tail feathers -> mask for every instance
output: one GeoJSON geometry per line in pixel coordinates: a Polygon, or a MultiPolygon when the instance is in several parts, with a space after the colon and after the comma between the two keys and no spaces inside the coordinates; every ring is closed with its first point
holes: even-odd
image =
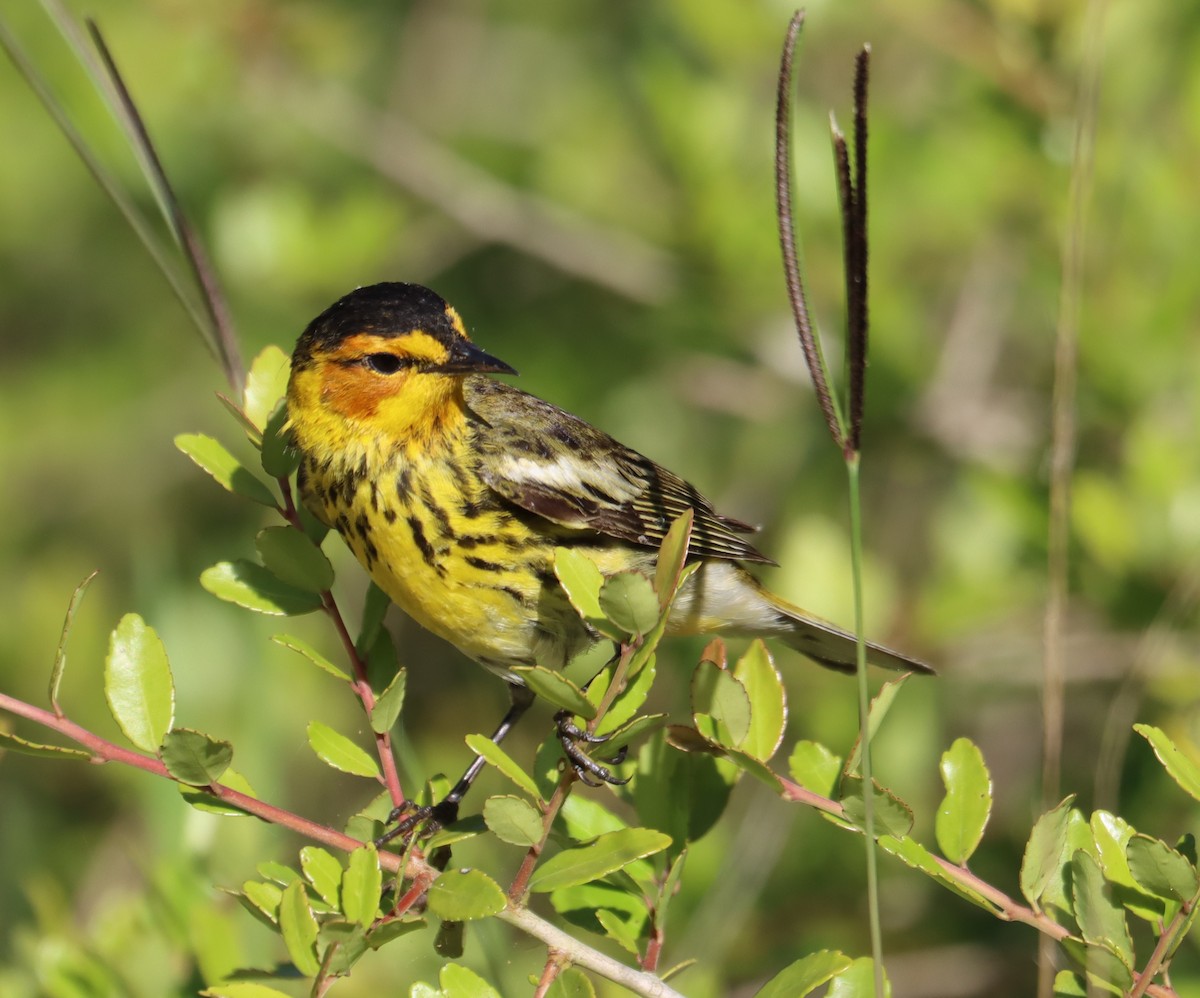
{"type": "MultiPolygon", "coordinates": [[[[807,618],[793,619],[790,630],[779,635],[785,644],[823,666],[846,673],[852,673],[856,670],[857,656],[856,637],[830,625],[807,618]]],[[[867,641],[867,658],[869,664],[899,671],[936,675],[935,670],[926,663],[873,642],[867,641]]]]}
{"type": "MultiPolygon", "coordinates": [[[[855,636],[819,618],[815,618],[768,593],[772,603],[779,612],[781,628],[778,636],[788,646],[826,667],[843,672],[854,673],[857,662],[857,644],[855,636]]],[[[921,661],[873,642],[866,642],[868,664],[899,671],[926,674],[937,674],[932,667],[921,661]]]]}

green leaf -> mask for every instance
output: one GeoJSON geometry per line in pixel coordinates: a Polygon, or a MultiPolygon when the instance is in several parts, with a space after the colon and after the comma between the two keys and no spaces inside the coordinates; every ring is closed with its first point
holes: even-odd
{"type": "Polygon", "coordinates": [[[782,742],[787,718],[786,698],[782,679],[766,646],[760,639],[755,639],[734,667],[733,676],[742,683],[751,704],[750,728],[738,747],[751,756],[764,762],[772,758],[782,742]]]}
{"type": "Polygon", "coordinates": [[[442,873],[430,888],[428,894],[428,910],[443,920],[458,921],[467,921],[490,917],[504,910],[507,902],[504,892],[494,880],[481,871],[457,869],[442,873]]]}
{"type": "Polygon", "coordinates": [[[1200,888],[1196,870],[1186,858],[1163,842],[1146,835],[1136,834],[1129,840],[1126,853],[1130,872],[1141,888],[1159,897],[1180,902],[1187,902],[1193,899],[1200,888]]]}
{"type": "Polygon", "coordinates": [[[423,918],[407,919],[394,919],[379,922],[366,936],[367,943],[373,950],[377,950],[398,938],[424,929],[427,925],[423,918]]]}
{"type": "Polygon", "coordinates": [[[276,883],[281,887],[286,887],[300,879],[299,872],[285,864],[270,860],[266,860],[257,864],[256,869],[259,874],[269,881],[276,883]]]}
{"type": "Polygon", "coordinates": [[[290,358],[279,346],[272,344],[264,348],[253,360],[247,373],[243,399],[243,410],[252,423],[261,429],[286,392],[290,373],[290,358]]]}
{"type": "MultiPolygon", "coordinates": [[[[913,812],[906,803],[886,788],[875,782],[874,787],[874,812],[877,834],[881,831],[899,837],[906,836],[911,830],[913,822],[913,812]]],[[[841,801],[844,819],[860,829],[865,827],[865,809],[862,793],[862,778],[849,776],[843,779],[841,801]]]]}
{"type": "Polygon", "coordinates": [[[0,748],[5,748],[26,755],[64,760],[69,759],[91,760],[92,755],[84,750],[29,741],[12,733],[0,730],[0,748]]]}
{"type": "Polygon", "coordinates": [[[305,876],[321,898],[336,910],[341,910],[340,894],[342,877],[344,872],[341,863],[333,854],[318,846],[304,846],[300,851],[301,867],[305,876]]]}
{"type": "Polygon", "coordinates": [[[935,856],[915,840],[907,837],[901,838],[886,835],[879,838],[878,843],[883,850],[898,857],[909,866],[926,874],[953,892],[994,915],[1001,915],[1001,909],[993,902],[968,884],[956,879],[952,872],[945,869],[935,856]]]}
{"type": "Polygon", "coordinates": [[[382,887],[382,873],[379,865],[376,847],[371,843],[352,851],[349,857],[347,868],[342,876],[341,887],[341,909],[347,920],[369,929],[377,915],[382,887]]]}
{"type": "MultiPolygon", "coordinates": [[[[868,738],[873,741],[897,695],[908,676],[904,675],[884,683],[871,702],[868,715],[868,738]]],[[[847,775],[857,773],[861,760],[861,734],[845,762],[844,771],[847,775]]]]}
{"type": "Polygon", "coordinates": [[[267,422],[261,438],[261,463],[264,471],[274,478],[288,478],[299,466],[301,457],[299,452],[292,444],[290,433],[285,428],[289,417],[286,405],[280,405],[270,417],[267,422]]]}
{"type": "Polygon", "coordinates": [[[806,740],[797,742],[789,759],[789,773],[796,782],[809,791],[827,797],[832,797],[836,789],[842,769],[842,761],[828,748],[818,743],[806,740]]]}
{"type": "Polygon", "coordinates": [[[667,916],[670,905],[676,893],[688,855],[688,849],[686,846],[670,863],[665,877],[663,878],[654,902],[654,916],[655,926],[660,937],[665,937],[667,929],[667,916]]]}
{"type": "Polygon", "coordinates": [[[755,993],[755,998],[803,998],[838,974],[851,968],[853,961],[842,953],[835,951],[822,950],[795,961],[769,981],[755,993]]]}
{"type": "Polygon", "coordinates": [[[1170,776],[1178,783],[1181,788],[1195,799],[1200,800],[1200,769],[1194,761],[1183,753],[1169,737],[1160,728],[1145,724],[1135,724],[1133,728],[1147,740],[1170,776]]]}
{"type": "Polygon", "coordinates": [[[1053,982],[1053,998],[1087,998],[1087,989],[1085,981],[1077,974],[1064,970],[1058,972],[1053,982]]]}
{"type": "Polygon", "coordinates": [[[498,992],[481,977],[465,967],[457,964],[447,964],[440,970],[439,979],[443,998],[501,998],[498,992]]]}
{"type": "Polygon", "coordinates": [[[265,567],[243,559],[232,562],[221,562],[205,570],[200,577],[201,585],[214,596],[252,610],[272,615],[301,615],[320,609],[322,604],[319,596],[283,582],[265,567]]]}
{"type": "Polygon", "coordinates": [[[594,643],[574,657],[562,670],[562,675],[581,689],[587,687],[615,657],[615,650],[611,641],[601,640],[594,643]]]}
{"type": "Polygon", "coordinates": [[[493,796],[486,800],[483,807],[483,817],[488,827],[498,838],[507,843],[528,848],[540,842],[543,834],[543,823],[541,815],[524,799],[513,796],[493,796]]]}
{"type": "Polygon", "coordinates": [[[242,894],[250,904],[264,915],[272,923],[278,923],[278,914],[283,892],[280,887],[272,883],[266,883],[254,881],[246,881],[242,887],[242,894]]]}
{"type": "MultiPolygon", "coordinates": [[[[189,805],[203,812],[234,817],[247,816],[248,813],[212,794],[180,782],[178,787],[182,797],[189,805]]],[[[258,798],[256,793],[245,777],[231,768],[227,768],[220,779],[221,785],[252,798],[258,798]]]]}
{"type": "Polygon", "coordinates": [[[560,547],[554,550],[554,571],[571,604],[585,621],[602,634],[615,641],[621,641],[625,636],[605,615],[600,604],[599,594],[604,583],[604,577],[595,563],[585,555],[573,549],[560,547]]]}
{"type": "Polygon", "coordinates": [[[536,695],[561,708],[566,709],[579,716],[589,719],[595,716],[596,709],[587,699],[583,692],[560,673],[541,666],[519,666],[512,669],[536,695]]]}
{"type": "Polygon", "coordinates": [[[1097,850],[1099,862],[1106,878],[1120,892],[1113,895],[1128,911],[1156,925],[1164,916],[1165,908],[1163,900],[1144,892],[1133,877],[1126,856],[1126,848],[1135,830],[1121,818],[1108,812],[1098,810],[1091,815],[1090,828],[1097,850]]]}
{"type": "Polygon", "coordinates": [[[326,954],[327,962],[324,973],[327,977],[343,977],[349,974],[368,949],[367,931],[362,926],[338,920],[325,920],[321,926],[318,943],[319,949],[326,954]]]}
{"type": "MultiPolygon", "coordinates": [[[[78,607],[87,588],[97,575],[99,571],[92,571],[75,589],[69,602],[60,636],[48,690],[49,701],[56,715],[62,716],[58,701],[59,689],[66,665],[66,644],[78,607]]],[[[36,743],[25,742],[28,747],[36,743]]],[[[52,753],[56,751],[50,746],[52,753]]]]}
{"type": "Polygon", "coordinates": [[[264,528],[256,537],[256,547],[264,565],[272,574],[285,583],[311,593],[320,593],[330,588],[334,581],[334,571],[328,559],[318,546],[302,532],[288,525],[264,528]]]}
{"type": "Polygon", "coordinates": [[[406,687],[406,670],[401,667],[386,688],[376,699],[370,721],[372,729],[378,734],[382,734],[390,730],[397,721],[403,705],[406,687]]]}
{"type": "Polygon", "coordinates": [[[314,977],[321,971],[316,948],[318,926],[309,904],[304,883],[298,880],[292,883],[283,891],[278,913],[280,930],[291,960],[301,974],[307,977],[314,977]]]}
{"type": "Polygon", "coordinates": [[[310,745],[319,758],[335,769],[354,775],[377,778],[381,776],[377,761],[352,741],[321,722],[313,721],[308,724],[307,732],[310,745]]]}
{"type": "Polygon", "coordinates": [[[873,961],[869,958],[863,957],[853,961],[848,969],[839,973],[832,981],[825,998],[890,998],[892,991],[890,983],[884,973],[884,992],[882,996],[876,995],[875,984],[875,970],[873,961]]]}
{"type": "Polygon", "coordinates": [[[937,812],[935,830],[939,848],[950,861],[961,866],[965,864],[978,846],[989,818],[992,805],[992,782],[981,752],[968,738],[958,738],[942,756],[940,768],[947,792],[937,812]]]}
{"type": "Polygon", "coordinates": [[[175,446],[228,491],[271,508],[277,508],[276,496],[268,486],[235,458],[223,445],[213,438],[202,434],[180,434],[174,438],[175,446]]]}
{"type": "Polygon", "coordinates": [[[204,786],[219,781],[232,760],[233,748],[229,742],[214,739],[200,732],[183,728],[178,728],[167,732],[161,746],[161,758],[171,776],[179,782],[194,786],[204,786]]]}
{"type": "Polygon", "coordinates": [[[1044,814],[1035,822],[1023,856],[1020,874],[1020,885],[1022,893],[1035,910],[1040,910],[1041,897],[1066,860],[1064,855],[1074,795],[1070,795],[1054,808],[1044,814]]]}
{"type": "Polygon", "coordinates": [[[482,757],[502,774],[536,800],[541,800],[536,784],[532,777],[500,746],[483,734],[472,734],[465,738],[467,746],[477,755],[482,757]]]}
{"type": "Polygon", "coordinates": [[[602,908],[595,911],[595,918],[597,923],[606,935],[632,955],[639,956],[638,942],[640,937],[640,923],[634,919],[628,919],[611,910],[602,908]]]}
{"type": "Polygon", "coordinates": [[[628,828],[604,834],[588,845],[562,851],[544,862],[534,871],[529,883],[530,891],[547,892],[558,888],[581,884],[596,880],[624,867],[636,860],[663,850],[671,846],[671,837],[653,829],[643,828],[628,828]]]}
{"type": "Polygon", "coordinates": [[[589,979],[582,971],[575,967],[566,967],[552,982],[546,993],[546,998],[596,998],[596,993],[589,979]]]}
{"type": "Polygon", "coordinates": [[[751,706],[745,687],[734,675],[710,662],[701,661],[694,671],[691,686],[691,701],[695,726],[705,737],[730,748],[737,748],[748,734],[750,726],[751,706]]]}
{"type": "Polygon", "coordinates": [[[323,670],[339,679],[350,681],[350,675],[337,666],[306,642],[301,639],[290,634],[282,633],[272,636],[271,641],[298,653],[323,670]]]}
{"type": "Polygon", "coordinates": [[[105,694],[112,714],[126,736],[137,747],[148,752],[156,751],[173,722],[174,688],[166,652],[156,632],[137,613],[124,615],[112,633],[105,668],[105,694]]]}
{"type": "Polygon", "coordinates": [[[690,507],[672,523],[661,545],[657,560],[654,581],[654,589],[658,595],[660,608],[664,611],[668,608],[680,581],[680,574],[686,561],[694,519],[694,511],[690,507]]]}
{"type": "MultiPolygon", "coordinates": [[[[613,701],[607,712],[596,728],[596,735],[606,735],[616,730],[633,718],[646,701],[656,676],[656,660],[652,657],[626,687],[613,701]]],[[[592,689],[587,694],[589,700],[599,706],[599,700],[592,700],[592,689]]],[[[597,690],[605,688],[597,682],[597,690]]]]}
{"type": "Polygon", "coordinates": [[[258,982],[246,981],[231,981],[233,982],[219,983],[208,988],[198,993],[205,998],[293,998],[288,994],[258,982]]]}
{"type": "Polygon", "coordinates": [[[626,635],[642,635],[651,631],[658,622],[661,612],[657,593],[648,577],[636,571],[625,571],[614,574],[605,580],[599,592],[599,604],[602,612],[626,635]]]}
{"type": "Polygon", "coordinates": [[[1075,915],[1085,941],[1103,946],[1117,956],[1126,968],[1133,969],[1133,948],[1123,910],[1114,902],[1097,860],[1087,852],[1078,849],[1071,859],[1071,867],[1075,915]]]}

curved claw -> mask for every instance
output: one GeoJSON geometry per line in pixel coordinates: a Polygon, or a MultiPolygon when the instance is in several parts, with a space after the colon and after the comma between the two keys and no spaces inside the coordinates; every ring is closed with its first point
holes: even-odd
{"type": "MultiPolygon", "coordinates": [[[[560,711],[555,717],[558,738],[569,763],[580,780],[588,786],[598,787],[606,783],[612,785],[623,785],[628,783],[630,778],[618,778],[609,768],[596,762],[581,749],[579,743],[594,744],[603,744],[609,740],[609,736],[598,736],[579,728],[570,720],[571,714],[567,711],[560,711]]],[[[618,765],[626,758],[627,746],[623,746],[614,757],[612,764],[618,765]]]]}
{"type": "Polygon", "coordinates": [[[396,838],[402,838],[406,844],[417,828],[421,826],[421,837],[427,837],[433,835],[446,825],[452,824],[457,818],[459,801],[448,798],[435,805],[418,805],[409,799],[392,810],[386,820],[385,825],[397,824],[374,840],[375,847],[380,848],[396,838]]]}

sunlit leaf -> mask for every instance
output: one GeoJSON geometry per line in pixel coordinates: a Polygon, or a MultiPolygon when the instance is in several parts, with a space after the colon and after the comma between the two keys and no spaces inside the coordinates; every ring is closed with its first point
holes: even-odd
{"type": "MultiPolygon", "coordinates": [[[[597,735],[606,735],[614,731],[633,718],[645,703],[656,677],[656,665],[653,655],[626,687],[614,700],[596,729],[597,735]]],[[[599,701],[592,698],[592,690],[588,689],[588,700],[598,705],[599,701]]],[[[606,685],[598,684],[597,689],[606,689],[606,685]]]]}
{"type": "Polygon", "coordinates": [[[738,747],[747,734],[750,726],[751,704],[745,688],[730,672],[720,669],[711,663],[701,661],[694,671],[691,686],[691,700],[695,727],[706,737],[730,748],[738,747]]]}
{"type": "Polygon", "coordinates": [[[1144,892],[1135,880],[1130,870],[1126,854],[1127,845],[1134,834],[1134,829],[1121,818],[1103,810],[1099,810],[1092,813],[1089,823],[1098,854],[1098,858],[1106,880],[1120,888],[1119,901],[1126,909],[1141,918],[1155,924],[1163,918],[1165,911],[1164,900],[1144,892]]]}
{"type": "Polygon", "coordinates": [[[428,894],[428,911],[444,920],[467,921],[489,917],[498,913],[506,907],[507,899],[499,885],[482,871],[457,869],[447,871],[439,876],[430,887],[428,894]]]}
{"type": "Polygon", "coordinates": [[[618,572],[605,580],[599,592],[599,603],[602,613],[626,635],[643,635],[652,630],[658,622],[661,611],[657,594],[648,577],[636,571],[618,572]]]}
{"type": "Polygon", "coordinates": [[[341,891],[342,912],[348,920],[369,929],[377,915],[382,887],[382,873],[379,865],[377,850],[372,843],[351,852],[346,869],[342,876],[341,891]]]}
{"type": "Polygon", "coordinates": [[[261,429],[286,392],[290,370],[290,358],[279,346],[272,344],[264,348],[253,360],[247,373],[242,406],[244,412],[254,425],[261,429]]]}
{"type": "MultiPolygon", "coordinates": [[[[868,737],[873,741],[905,681],[909,678],[907,674],[883,683],[876,695],[871,700],[868,717],[868,737]]],[[[848,774],[857,773],[860,764],[862,747],[860,738],[856,740],[852,750],[845,762],[844,771],[848,774]]]]}
{"type": "Polygon", "coordinates": [[[1040,817],[1035,823],[1024,853],[1020,874],[1020,885],[1022,893],[1034,908],[1038,910],[1041,898],[1051,881],[1065,861],[1064,851],[1074,794],[1040,817]]]}
{"type": "Polygon", "coordinates": [[[376,699],[370,720],[373,731],[381,734],[390,730],[397,721],[403,705],[406,687],[406,669],[400,668],[389,684],[376,699]]]}
{"type": "Polygon", "coordinates": [[[1200,801],[1200,766],[1182,752],[1174,742],[1159,728],[1146,724],[1134,724],[1134,729],[1148,741],[1168,773],[1179,785],[1182,789],[1196,799],[1200,801]]]}
{"type": "MultiPolygon", "coordinates": [[[[206,791],[182,783],[178,785],[182,797],[191,806],[203,812],[227,816],[247,816],[247,812],[206,791]]],[[[227,768],[222,775],[220,781],[222,786],[253,798],[258,798],[256,793],[245,777],[231,768],[227,768]]]]}
{"type": "Polygon", "coordinates": [[[557,976],[546,991],[546,998],[596,998],[596,993],[589,978],[579,969],[575,967],[566,967],[557,976]]]}
{"type": "Polygon", "coordinates": [[[654,580],[654,588],[659,597],[661,609],[666,609],[678,585],[689,547],[695,512],[689,507],[672,524],[664,538],[659,551],[654,580]]]}
{"type": "Polygon", "coordinates": [[[554,554],[554,571],[571,604],[585,621],[599,632],[613,640],[620,641],[625,635],[605,615],[601,607],[599,596],[605,578],[595,563],[585,555],[571,548],[556,548],[554,554]]]}
{"type": "Polygon", "coordinates": [[[795,961],[761,987],[755,994],[755,998],[803,998],[838,974],[851,968],[853,961],[842,953],[835,951],[822,950],[795,961]]]}
{"type": "Polygon", "coordinates": [[[896,856],[912,868],[922,871],[955,893],[995,915],[1002,913],[999,906],[939,863],[936,857],[917,841],[908,837],[900,838],[886,835],[879,838],[878,843],[883,850],[896,856]]]}
{"type": "Polygon", "coordinates": [[[278,911],[278,920],[282,936],[289,955],[298,971],[305,976],[314,978],[320,969],[316,946],[318,931],[317,923],[309,904],[304,883],[298,880],[293,882],[283,891],[278,911]]]}
{"type": "Polygon", "coordinates": [[[1084,939],[1088,942],[1107,946],[1129,970],[1133,965],[1133,948],[1123,910],[1112,898],[1111,891],[1095,858],[1081,849],[1072,856],[1071,865],[1075,915],[1084,939]]]}
{"type": "Polygon", "coordinates": [[[280,633],[272,636],[271,640],[280,645],[298,653],[326,672],[342,680],[349,681],[351,676],[303,640],[290,634],[280,633]]]}
{"type": "Polygon", "coordinates": [[[963,866],[978,846],[990,815],[992,803],[992,785],[989,773],[980,750],[968,738],[958,738],[942,756],[940,768],[946,792],[937,812],[935,828],[939,848],[950,861],[963,866]]]}
{"type": "Polygon", "coordinates": [[[827,797],[832,797],[836,789],[842,769],[842,760],[826,747],[816,742],[802,740],[797,742],[789,759],[789,772],[795,781],[809,791],[827,797]]]}
{"type": "Polygon", "coordinates": [[[746,735],[737,747],[758,760],[770,761],[783,739],[787,716],[786,698],[782,679],[765,644],[760,640],[754,640],[734,667],[733,675],[744,687],[751,706],[750,725],[746,735]]]}
{"type": "Polygon", "coordinates": [[[174,702],[174,687],[165,649],[156,632],[136,614],[125,614],[112,633],[105,668],[105,696],[114,717],[126,736],[137,747],[149,752],[156,751],[173,722],[174,702]]]}
{"type": "Polygon", "coordinates": [[[258,982],[248,981],[234,981],[212,985],[198,993],[205,998],[293,998],[289,994],[258,982]]]}
{"type": "Polygon", "coordinates": [[[352,741],[321,722],[313,721],[308,724],[307,732],[310,745],[319,758],[335,769],[354,775],[379,778],[380,773],[377,761],[352,741]]]}
{"type": "Polygon", "coordinates": [[[64,760],[92,760],[92,754],[80,749],[30,741],[7,731],[0,730],[0,749],[5,749],[31,756],[64,760]]]}
{"type": "Polygon", "coordinates": [[[340,896],[343,868],[337,857],[319,846],[309,845],[300,849],[300,862],[304,875],[323,900],[336,910],[341,908],[340,896]]]}
{"type": "Polygon", "coordinates": [[[484,735],[473,734],[466,737],[466,744],[472,751],[481,756],[511,781],[536,800],[541,800],[535,781],[503,748],[484,735]]]}
{"type": "Polygon", "coordinates": [[[273,509],[277,505],[276,497],[270,488],[231,454],[223,445],[213,438],[202,434],[179,434],[174,440],[176,447],[228,491],[273,509]]]}
{"type": "Polygon", "coordinates": [[[494,796],[487,799],[483,806],[483,817],[488,827],[498,838],[507,843],[528,848],[540,842],[543,834],[543,823],[541,815],[524,799],[513,796],[494,796]]]}
{"type": "Polygon", "coordinates": [[[201,585],[216,597],[252,610],[272,615],[301,615],[320,609],[322,605],[320,597],[316,594],[285,583],[264,567],[248,560],[239,559],[232,562],[221,562],[205,570],[200,577],[201,585]]]}
{"type": "Polygon", "coordinates": [[[581,884],[598,879],[626,866],[633,861],[666,849],[672,844],[670,836],[649,828],[627,828],[602,835],[589,845],[564,850],[545,861],[536,869],[529,882],[530,891],[547,892],[557,888],[581,884]]]}

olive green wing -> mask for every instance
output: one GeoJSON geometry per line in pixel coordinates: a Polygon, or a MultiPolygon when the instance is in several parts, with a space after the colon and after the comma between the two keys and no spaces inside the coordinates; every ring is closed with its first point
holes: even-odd
{"type": "Polygon", "coordinates": [[[480,476],[492,490],[515,505],[568,528],[588,529],[641,546],[658,548],[674,520],[689,509],[695,511],[690,551],[694,556],[753,562],[772,563],[741,536],[756,529],[716,512],[709,501],[686,481],[575,416],[522,391],[484,377],[470,377],[464,386],[467,404],[478,418],[475,431],[480,476]]]}

